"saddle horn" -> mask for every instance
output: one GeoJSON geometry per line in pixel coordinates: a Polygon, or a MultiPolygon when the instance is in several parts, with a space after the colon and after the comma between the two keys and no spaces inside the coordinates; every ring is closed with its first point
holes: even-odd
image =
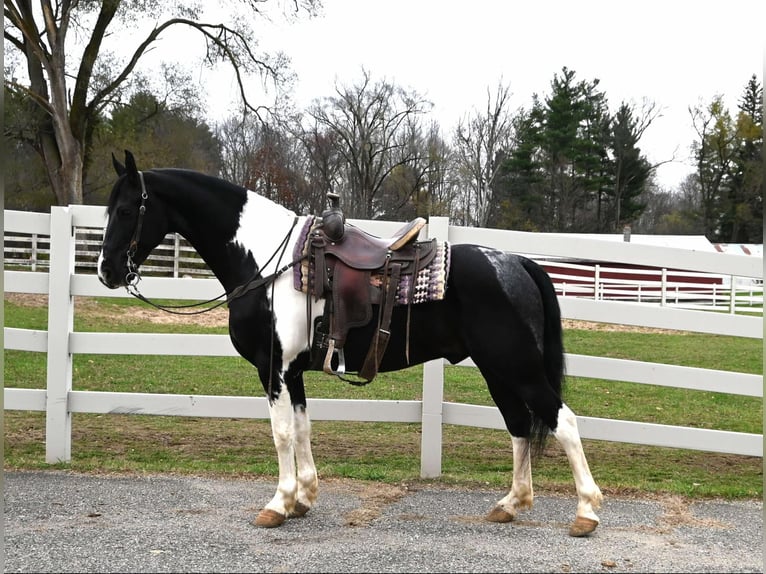
{"type": "Polygon", "coordinates": [[[337,242],[343,238],[345,229],[345,218],[339,204],[340,195],[333,192],[328,192],[327,197],[330,203],[330,207],[322,213],[322,228],[326,237],[332,241],[337,242]]]}

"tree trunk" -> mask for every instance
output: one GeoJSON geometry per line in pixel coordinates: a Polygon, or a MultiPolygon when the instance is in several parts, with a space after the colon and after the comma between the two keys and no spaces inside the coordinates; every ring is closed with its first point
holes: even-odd
{"type": "Polygon", "coordinates": [[[64,134],[58,132],[58,139],[51,133],[42,134],[40,138],[41,151],[50,183],[58,205],[64,206],[78,204],[82,204],[83,198],[82,184],[83,176],[83,162],[81,146],[71,133],[67,126],[64,134]]]}

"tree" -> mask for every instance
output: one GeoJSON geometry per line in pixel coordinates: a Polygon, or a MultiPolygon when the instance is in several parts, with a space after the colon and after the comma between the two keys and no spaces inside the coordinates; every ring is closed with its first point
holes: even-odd
{"type": "Polygon", "coordinates": [[[458,185],[456,180],[453,156],[453,152],[442,136],[438,123],[432,121],[426,134],[424,144],[426,149],[423,155],[425,164],[424,169],[424,179],[421,187],[413,197],[414,206],[416,215],[423,216],[431,215],[442,216],[450,216],[454,211],[458,185]]]}
{"type": "Polygon", "coordinates": [[[522,109],[512,120],[514,125],[515,143],[502,166],[496,192],[498,208],[494,222],[500,228],[528,231],[539,231],[546,228],[546,206],[549,202],[550,192],[547,184],[541,148],[544,111],[538,98],[535,94],[530,111],[522,109]]]}
{"type": "Polygon", "coordinates": [[[330,129],[315,120],[310,127],[303,126],[299,121],[297,126],[292,132],[303,147],[305,159],[304,171],[307,181],[307,204],[309,213],[319,214],[328,206],[327,199],[327,193],[336,192],[348,187],[343,183],[344,163],[343,157],[340,152],[340,146],[336,143],[337,137],[330,129]]]}
{"type": "Polygon", "coordinates": [[[114,179],[111,157],[113,150],[130,149],[146,158],[151,158],[152,167],[174,167],[192,169],[215,174],[219,172],[220,160],[220,147],[210,128],[197,112],[197,106],[184,99],[182,105],[172,105],[166,100],[160,100],[151,92],[140,91],[133,94],[126,103],[113,107],[109,116],[101,120],[94,136],[94,145],[88,157],[89,165],[84,175],[83,202],[105,204],[114,179]]]}
{"type": "Polygon", "coordinates": [[[707,106],[700,105],[689,108],[693,126],[699,139],[692,144],[692,149],[697,165],[697,172],[705,236],[712,241],[720,240],[720,215],[729,182],[729,176],[733,165],[737,135],[735,122],[724,105],[722,96],[717,94],[707,106]]]}
{"type": "Polygon", "coordinates": [[[512,133],[512,124],[508,106],[510,87],[501,81],[498,85],[494,96],[487,90],[486,106],[483,112],[474,109],[469,117],[459,122],[454,132],[454,145],[460,174],[467,192],[467,210],[470,214],[470,224],[484,228],[489,220],[496,180],[503,160],[508,152],[512,133]]]}
{"type": "Polygon", "coordinates": [[[335,191],[342,196],[343,209],[348,217],[361,218],[373,218],[382,214],[381,201],[385,182],[397,168],[411,163],[417,158],[418,150],[411,145],[414,130],[417,125],[416,117],[425,112],[429,105],[417,92],[409,91],[383,80],[373,82],[369,73],[363,69],[361,81],[353,86],[335,86],[336,96],[315,101],[307,114],[325,131],[328,138],[343,161],[343,166],[346,172],[344,179],[349,187],[335,191]]]}
{"type": "Polygon", "coordinates": [[[698,176],[692,172],[680,184],[677,189],[669,190],[657,188],[653,183],[649,184],[644,196],[646,208],[634,222],[633,230],[638,233],[669,234],[701,234],[705,231],[702,220],[698,176]]]}
{"type": "MultiPolygon", "coordinates": [[[[108,107],[123,100],[129,92],[138,63],[168,29],[186,28],[198,33],[206,47],[205,63],[227,62],[233,67],[245,104],[254,110],[258,109],[248,101],[242,81],[243,75],[253,73],[265,74],[276,80],[280,79],[280,66],[271,64],[267,58],[256,53],[254,40],[246,19],[236,19],[234,24],[204,22],[199,20],[202,8],[195,2],[174,3],[140,0],[83,0],[78,2],[59,0],[55,3],[43,0],[38,7],[32,0],[4,0],[5,29],[4,36],[6,43],[26,64],[23,77],[5,77],[5,88],[24,106],[25,122],[29,127],[22,139],[32,146],[43,161],[52,190],[59,204],[81,203],[83,198],[83,172],[99,118],[108,107]],[[109,52],[108,40],[114,29],[133,24],[138,13],[150,22],[158,22],[148,34],[128,48],[129,57],[121,59],[109,52]]],[[[261,15],[266,0],[242,0],[242,4],[253,14],[261,15]]],[[[320,0],[296,0],[295,7],[312,15],[320,0]]]]}
{"type": "Polygon", "coordinates": [[[600,200],[605,197],[613,182],[613,162],[609,156],[610,144],[610,119],[605,94],[597,90],[598,80],[590,82],[576,81],[574,72],[563,67],[561,75],[555,75],[551,85],[551,94],[543,99],[535,95],[531,109],[527,112],[522,110],[516,117],[516,141],[503,166],[502,178],[504,189],[500,217],[505,225],[519,226],[523,229],[546,231],[599,231],[602,214],[600,200]]]}
{"type": "Polygon", "coordinates": [[[638,142],[657,115],[654,104],[645,101],[639,113],[632,104],[623,103],[613,116],[609,112],[606,94],[598,90],[599,81],[577,81],[574,72],[565,68],[551,81],[551,95],[544,98],[534,95],[531,109],[521,110],[512,118],[514,139],[497,176],[495,223],[500,227],[537,231],[603,232],[621,228],[623,223],[638,218],[645,207],[641,198],[649,186],[654,166],[650,165],[638,146],[638,142]]]}
{"type": "Polygon", "coordinates": [[[720,236],[722,240],[737,243],[761,243],[763,235],[763,106],[763,89],[754,74],[749,81],[739,102],[736,120],[736,135],[728,193],[722,215],[720,236]]]}
{"type": "Polygon", "coordinates": [[[656,116],[644,114],[641,118],[634,117],[634,111],[630,105],[623,102],[612,119],[610,141],[614,165],[613,187],[610,191],[613,207],[612,231],[620,230],[624,222],[629,222],[638,216],[646,205],[639,200],[652,173],[652,167],[641,153],[638,143],[645,130],[656,116]]]}
{"type": "Polygon", "coordinates": [[[602,163],[606,155],[603,125],[608,120],[605,95],[597,90],[599,80],[575,82],[575,72],[563,67],[561,76],[555,75],[551,85],[551,94],[545,100],[545,105],[538,109],[540,128],[540,142],[544,166],[550,188],[549,203],[546,207],[552,230],[561,231],[585,231],[594,228],[597,224],[588,205],[603,184],[599,179],[602,163]]]}

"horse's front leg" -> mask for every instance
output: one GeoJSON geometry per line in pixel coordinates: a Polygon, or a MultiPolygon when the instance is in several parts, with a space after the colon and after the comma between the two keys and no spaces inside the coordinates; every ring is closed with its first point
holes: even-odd
{"type": "Polygon", "coordinates": [[[294,406],[295,436],[295,454],[297,466],[297,500],[291,516],[299,517],[304,515],[309,511],[316,501],[318,496],[318,477],[311,449],[311,423],[304,404],[294,406]]]}
{"type": "Polygon", "coordinates": [[[297,500],[291,516],[297,517],[305,515],[315,503],[318,495],[318,479],[311,448],[311,422],[306,407],[306,398],[302,371],[298,365],[291,364],[285,377],[288,389],[291,397],[294,423],[294,449],[297,468],[297,500]]]}
{"type": "Polygon", "coordinates": [[[277,452],[279,471],[279,480],[276,493],[269,503],[260,512],[255,520],[255,525],[263,527],[276,527],[281,525],[290,514],[294,512],[296,506],[298,486],[296,478],[295,451],[295,418],[289,392],[283,384],[278,396],[270,401],[269,407],[273,439],[277,452]]]}
{"type": "Polygon", "coordinates": [[[280,395],[270,403],[270,412],[273,437],[277,452],[279,467],[279,482],[276,494],[259,514],[255,521],[256,526],[275,527],[281,525],[287,517],[303,517],[315,503],[318,495],[318,479],[311,448],[311,423],[306,408],[306,400],[302,376],[301,372],[290,369],[285,377],[287,383],[282,385],[280,395]]]}

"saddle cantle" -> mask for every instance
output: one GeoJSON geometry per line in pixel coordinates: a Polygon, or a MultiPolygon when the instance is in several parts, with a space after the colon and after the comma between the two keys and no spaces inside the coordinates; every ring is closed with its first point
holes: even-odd
{"type": "MultiPolygon", "coordinates": [[[[398,304],[411,304],[425,299],[422,292],[434,283],[438,286],[432,299],[443,297],[448,255],[447,243],[439,245],[437,240],[417,241],[417,237],[427,222],[421,216],[406,224],[390,237],[380,238],[346,222],[339,207],[337,194],[328,194],[331,204],[308,234],[306,245],[308,256],[307,282],[296,281],[296,288],[304,288],[310,297],[325,298],[325,311],[316,327],[312,355],[313,366],[331,374],[345,375],[344,345],[350,329],[368,324],[372,318],[372,305],[380,305],[377,326],[363,365],[357,374],[368,383],[376,376],[390,336],[390,324],[393,307],[398,304]],[[429,267],[438,255],[444,275],[435,281],[430,279],[429,267]]],[[[409,354],[409,339],[405,346],[409,354]]],[[[409,308],[407,335],[409,337],[409,308]]]]}

